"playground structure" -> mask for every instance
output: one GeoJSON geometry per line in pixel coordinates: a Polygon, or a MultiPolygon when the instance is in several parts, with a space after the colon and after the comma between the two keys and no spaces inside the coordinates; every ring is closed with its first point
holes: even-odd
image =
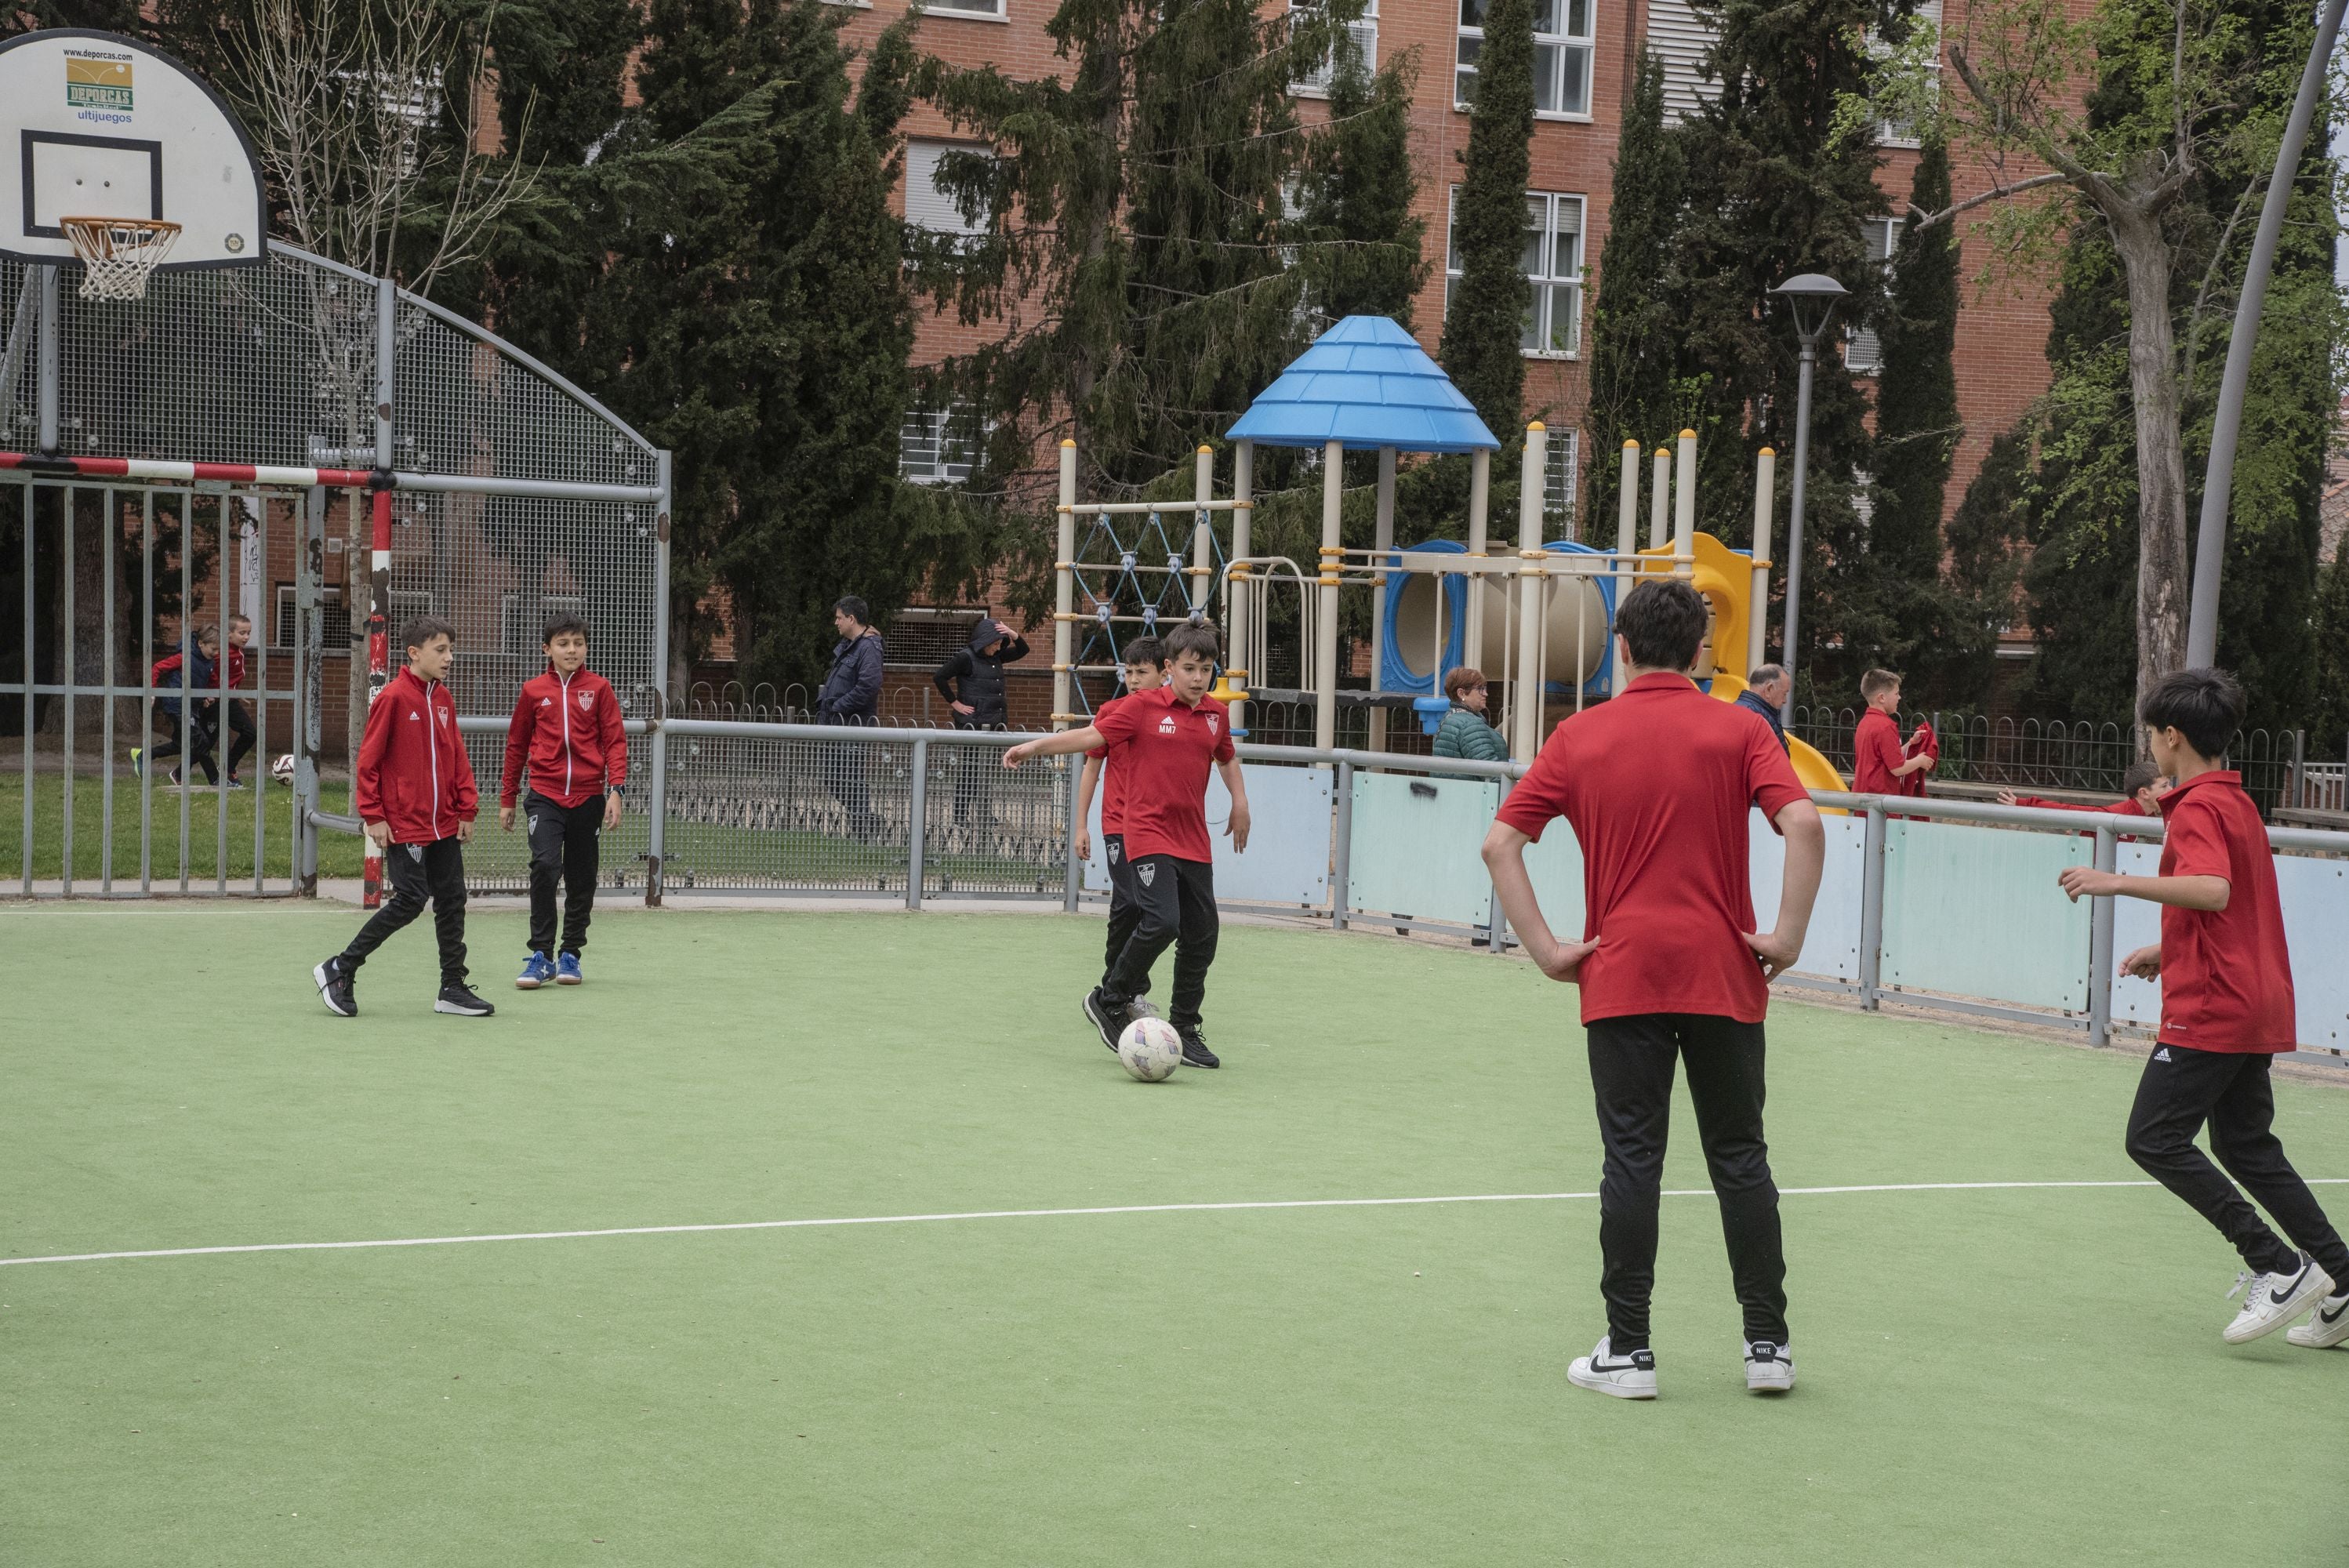
{"type": "MultiPolygon", "coordinates": [[[[1640,577],[1667,574],[1689,583],[1706,599],[1712,621],[1696,676],[1712,696],[1732,701],[1745,689],[1744,672],[1763,662],[1775,459],[1765,448],[1756,462],[1754,551],[1736,552],[1695,529],[1696,433],[1652,453],[1648,545],[1639,543],[1640,445],[1625,443],[1617,536],[1611,550],[1572,540],[1544,540],[1542,502],[1547,434],[1541,422],[1527,425],[1522,451],[1517,549],[1494,552],[1489,539],[1490,463],[1500,444],[1464,398],[1402,327],[1382,317],[1348,317],[1327,331],[1266,390],[1227,433],[1234,461],[1230,496],[1216,497],[1213,449],[1198,448],[1191,502],[1081,501],[1074,443],[1061,445],[1053,700],[1055,727],[1082,723],[1091,711],[1081,677],[1115,676],[1123,642],[1187,614],[1221,618],[1227,660],[1216,695],[1232,704],[1235,732],[1246,734],[1252,678],[1268,668],[1275,594],[1294,590],[1300,688],[1282,694],[1314,704],[1317,748],[1333,748],[1340,704],[1367,704],[1372,750],[1384,749],[1388,715],[1400,707],[1432,732],[1445,709],[1444,674],[1465,664],[1484,671],[1506,704],[1498,726],[1520,763],[1537,751],[1552,702],[1581,707],[1620,689],[1612,637],[1615,604],[1640,577]],[[1252,477],[1257,446],[1299,447],[1320,454],[1323,527],[1315,567],[1254,551],[1252,477]],[[1469,455],[1473,466],[1464,543],[1443,539],[1399,548],[1394,540],[1396,474],[1402,453],[1469,455]],[[1374,542],[1349,549],[1341,539],[1345,452],[1378,453],[1374,542]],[[1339,642],[1340,593],[1366,588],[1372,598],[1367,689],[1342,686],[1339,642]],[[1165,521],[1188,511],[1188,539],[1165,521]]],[[[1823,755],[1794,738],[1788,750],[1806,787],[1839,790],[1844,782],[1823,755]]]]}

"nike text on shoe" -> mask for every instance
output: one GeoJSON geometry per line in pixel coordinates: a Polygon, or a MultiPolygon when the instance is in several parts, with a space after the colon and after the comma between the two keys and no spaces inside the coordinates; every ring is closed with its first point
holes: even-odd
{"type": "Polygon", "coordinates": [[[2349,1340],[2349,1292],[2329,1297],[2319,1303],[2308,1321],[2289,1330],[2286,1336],[2288,1343],[2302,1347],[2323,1348],[2338,1346],[2349,1340]]]}
{"type": "Polygon", "coordinates": [[[1087,993],[1081,1005],[1084,1014],[1094,1025],[1104,1046],[1114,1054],[1120,1035],[1132,1020],[1131,1004],[1113,1005],[1098,986],[1087,993]]]}
{"type": "Polygon", "coordinates": [[[554,980],[556,973],[554,962],[544,954],[532,951],[514,983],[517,989],[531,990],[537,989],[554,980]]]}
{"type": "Polygon", "coordinates": [[[487,1016],[493,1014],[494,1007],[461,983],[442,986],[433,1006],[436,1012],[468,1016],[487,1016]]]}
{"type": "Polygon", "coordinates": [[[556,984],[564,985],[576,985],[584,983],[584,974],[579,954],[574,952],[563,952],[558,956],[555,976],[556,984]]]}
{"type": "Polygon", "coordinates": [[[2240,1274],[2230,1298],[2240,1290],[2244,1295],[2242,1307],[2222,1333],[2226,1344],[2241,1344],[2255,1340],[2292,1322],[2332,1292],[2334,1282],[2303,1253],[2299,1259],[2296,1272],[2240,1274]]]}
{"type": "Polygon", "coordinates": [[[1574,1359],[1568,1369],[1569,1380],[1578,1387],[1626,1399],[1653,1399],[1658,1392],[1653,1352],[1643,1349],[1619,1357],[1612,1353],[1609,1338],[1602,1337],[1589,1356],[1574,1359]]]}
{"type": "Polygon", "coordinates": [[[1219,1068],[1219,1059],[1208,1047],[1200,1030],[1195,1027],[1178,1031],[1182,1047],[1182,1061],[1185,1066],[1210,1069],[1219,1068]]]}
{"type": "Polygon", "coordinates": [[[1795,1369],[1789,1346],[1785,1344],[1766,1341],[1747,1341],[1745,1351],[1745,1374],[1748,1392],[1775,1393],[1792,1391],[1795,1381],[1795,1369]]]}
{"type": "Polygon", "coordinates": [[[351,976],[342,965],[337,955],[314,967],[314,978],[323,1002],[329,1011],[340,1016],[355,1016],[357,1011],[351,976]]]}

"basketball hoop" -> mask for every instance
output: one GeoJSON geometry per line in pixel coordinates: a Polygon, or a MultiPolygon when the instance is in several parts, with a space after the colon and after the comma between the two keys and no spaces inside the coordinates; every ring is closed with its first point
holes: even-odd
{"type": "Polygon", "coordinates": [[[86,270],[78,294],[88,300],[129,301],[143,298],[152,273],[164,259],[181,232],[181,224],[162,220],[65,216],[57,221],[86,270]]]}

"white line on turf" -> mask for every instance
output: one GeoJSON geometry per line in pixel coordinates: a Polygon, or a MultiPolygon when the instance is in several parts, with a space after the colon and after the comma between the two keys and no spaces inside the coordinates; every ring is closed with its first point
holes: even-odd
{"type": "MultiPolygon", "coordinates": [[[[373,1240],[255,1243],[0,1258],[0,1266],[269,1253],[357,1250],[480,1243],[952,1222],[1172,1213],[1595,1200],[1597,1191],[1171,1203],[799,1219],[373,1240]]],[[[2150,1181],[2051,1181],[1899,1183],[1781,1188],[1781,1196],[1909,1192],[2155,1187],[2150,1181]]],[[[1664,1197],[1712,1197],[1712,1189],[1664,1190],[1664,1197]]],[[[2310,1179],[2310,1185],[2349,1184],[2349,1179],[2310,1179]]]]}

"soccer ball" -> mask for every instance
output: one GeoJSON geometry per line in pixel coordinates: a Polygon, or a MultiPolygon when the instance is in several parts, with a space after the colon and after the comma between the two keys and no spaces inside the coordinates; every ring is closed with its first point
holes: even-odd
{"type": "Polygon", "coordinates": [[[1119,1059],[1132,1077],[1146,1083],[1164,1080],[1182,1064],[1181,1038],[1173,1026],[1161,1018],[1145,1016],[1135,1020],[1120,1035],[1117,1050],[1119,1059]]]}
{"type": "Polygon", "coordinates": [[[295,757],[292,754],[281,754],[274,758],[271,766],[271,775],[278,783],[291,787],[294,780],[295,769],[295,757]]]}

